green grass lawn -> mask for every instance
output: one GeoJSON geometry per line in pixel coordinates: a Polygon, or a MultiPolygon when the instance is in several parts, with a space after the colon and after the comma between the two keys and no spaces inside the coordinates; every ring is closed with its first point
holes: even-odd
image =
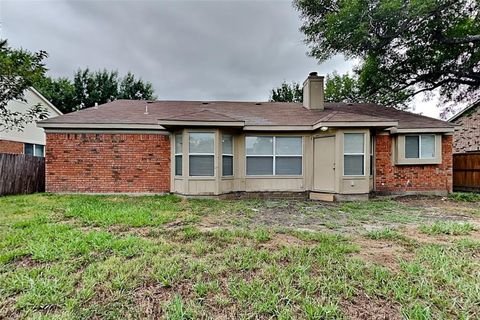
{"type": "Polygon", "coordinates": [[[183,200],[175,196],[150,196],[138,197],[35,194],[37,195],[0,197],[0,318],[83,319],[87,318],[250,319],[357,319],[380,317],[394,319],[480,319],[480,239],[478,229],[480,215],[475,203],[453,198],[443,202],[438,198],[416,201],[379,200],[359,203],[325,204],[315,202],[183,200]]]}

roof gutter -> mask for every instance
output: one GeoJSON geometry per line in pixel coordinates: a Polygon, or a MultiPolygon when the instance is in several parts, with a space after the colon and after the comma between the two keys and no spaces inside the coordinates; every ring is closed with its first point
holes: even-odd
{"type": "Polygon", "coordinates": [[[149,124],[123,124],[101,123],[68,123],[46,122],[38,122],[37,125],[38,127],[46,129],[81,129],[85,128],[86,129],[126,129],[149,130],[165,130],[165,128],[159,125],[149,124]]]}
{"type": "Polygon", "coordinates": [[[450,133],[455,131],[455,127],[435,128],[411,128],[405,129],[393,127],[386,129],[392,134],[413,133],[450,133]]]}
{"type": "Polygon", "coordinates": [[[313,130],[315,130],[322,127],[386,127],[384,128],[390,127],[394,127],[398,126],[398,122],[396,121],[367,121],[363,122],[359,121],[355,122],[341,121],[325,121],[323,122],[321,121],[313,125],[313,130]]]}

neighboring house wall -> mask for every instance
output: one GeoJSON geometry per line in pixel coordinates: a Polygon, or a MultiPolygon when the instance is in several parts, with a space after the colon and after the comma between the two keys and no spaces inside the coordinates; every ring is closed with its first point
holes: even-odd
{"type": "Polygon", "coordinates": [[[442,164],[404,165],[394,165],[394,137],[387,135],[376,135],[375,154],[376,154],[375,161],[376,166],[375,177],[375,191],[381,193],[397,193],[420,192],[437,192],[439,193],[452,192],[452,135],[443,135],[441,144],[442,164]]]}
{"type": "Polygon", "coordinates": [[[456,119],[452,122],[460,126],[454,133],[454,137],[453,150],[456,153],[461,153],[471,151],[475,151],[480,150],[480,109],[478,106],[466,111],[456,119]]]}
{"type": "Polygon", "coordinates": [[[142,133],[117,134],[107,133],[47,133],[46,164],[46,192],[53,192],[124,193],[162,193],[170,191],[170,143],[169,136],[164,134],[142,133]]]}
{"type": "MultiPolygon", "coordinates": [[[[38,127],[35,122],[26,124],[22,130],[16,130],[0,131],[0,152],[15,153],[24,153],[23,143],[27,143],[32,144],[45,145],[46,141],[44,130],[38,127]]],[[[26,101],[15,100],[11,101],[7,104],[7,108],[12,111],[24,113],[34,106],[39,104],[47,110],[48,114],[48,118],[54,117],[62,114],[33,88],[31,88],[25,91],[24,97],[26,101]]]]}
{"type": "Polygon", "coordinates": [[[0,140],[0,153],[4,153],[23,154],[24,152],[24,143],[15,141],[5,140],[0,140]]]}

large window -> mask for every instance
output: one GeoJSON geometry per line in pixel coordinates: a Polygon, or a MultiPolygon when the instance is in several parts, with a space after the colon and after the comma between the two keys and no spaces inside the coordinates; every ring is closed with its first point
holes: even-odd
{"type": "Polygon", "coordinates": [[[405,138],[405,158],[416,159],[431,159],[435,158],[435,135],[406,135],[405,138]]]}
{"type": "Polygon", "coordinates": [[[362,133],[344,133],[344,176],[363,176],[365,173],[365,164],[364,143],[365,135],[362,133]]]}
{"type": "Polygon", "coordinates": [[[302,175],[302,137],[281,137],[259,136],[248,136],[246,139],[246,151],[247,175],[302,175]]]}
{"type": "Polygon", "coordinates": [[[230,134],[223,134],[222,137],[222,175],[225,176],[232,176],[233,174],[233,136],[230,134]]]}
{"type": "Polygon", "coordinates": [[[214,176],[214,154],[215,150],[214,143],[214,133],[192,132],[189,135],[189,176],[214,176]]]}
{"type": "Polygon", "coordinates": [[[181,134],[175,134],[175,151],[174,149],[175,155],[175,175],[178,176],[182,176],[182,170],[183,160],[182,162],[183,156],[183,135],[181,134]]]}
{"type": "Polygon", "coordinates": [[[44,145],[34,144],[25,143],[24,146],[24,153],[27,155],[35,156],[40,157],[44,157],[44,145]]]}

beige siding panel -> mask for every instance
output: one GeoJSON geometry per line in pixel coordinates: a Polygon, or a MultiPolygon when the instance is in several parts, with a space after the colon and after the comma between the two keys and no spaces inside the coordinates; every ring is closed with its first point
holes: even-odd
{"type": "Polygon", "coordinates": [[[246,178],[246,191],[250,192],[255,191],[305,191],[304,185],[304,181],[303,177],[297,178],[281,178],[278,177],[274,178],[246,178]]]}
{"type": "Polygon", "coordinates": [[[235,191],[235,179],[222,179],[220,182],[220,193],[227,193],[235,191]]]}
{"type": "Polygon", "coordinates": [[[357,179],[353,178],[349,179],[347,178],[343,178],[341,182],[341,186],[342,194],[357,194],[368,193],[370,188],[370,180],[367,176],[367,178],[359,178],[357,179]]]}
{"type": "Polygon", "coordinates": [[[190,179],[188,182],[188,190],[185,194],[194,195],[214,195],[216,191],[217,183],[215,179],[207,180],[194,180],[190,179]]]}
{"type": "Polygon", "coordinates": [[[185,183],[183,179],[180,179],[177,178],[173,179],[172,192],[179,193],[183,193],[185,192],[184,187],[185,183]]]}

